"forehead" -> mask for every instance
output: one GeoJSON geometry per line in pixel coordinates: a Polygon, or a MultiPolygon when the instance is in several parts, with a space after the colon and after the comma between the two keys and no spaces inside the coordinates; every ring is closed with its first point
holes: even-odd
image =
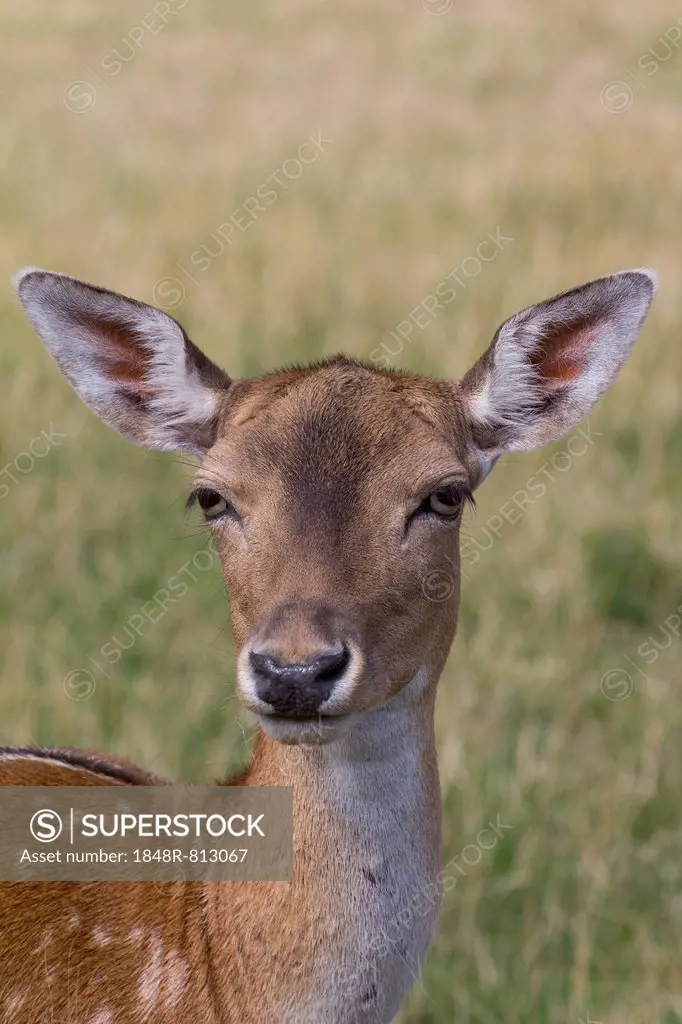
{"type": "Polygon", "coordinates": [[[407,374],[384,373],[341,358],[314,368],[278,373],[255,381],[239,382],[220,422],[219,439],[207,457],[206,466],[239,478],[239,483],[276,477],[286,485],[287,494],[303,496],[327,491],[349,498],[370,481],[404,478],[407,486],[419,485],[420,480],[456,472],[468,472],[466,437],[455,386],[407,374]]]}

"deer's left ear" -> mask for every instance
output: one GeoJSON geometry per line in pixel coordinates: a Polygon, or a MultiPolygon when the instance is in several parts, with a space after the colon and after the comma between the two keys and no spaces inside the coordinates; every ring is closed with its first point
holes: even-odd
{"type": "Polygon", "coordinates": [[[166,450],[178,450],[201,456],[214,444],[219,400],[230,386],[230,379],[191,342],[179,324],[164,312],[143,303],[64,275],[30,268],[14,278],[19,298],[37,333],[82,400],[108,425],[145,447],[166,450]]]}
{"type": "Polygon", "coordinates": [[[475,444],[488,466],[501,452],[533,449],[560,438],[588,413],[617,375],[641,327],[657,287],[657,277],[651,270],[629,270],[596,280],[521,311],[502,324],[489,348],[460,382],[475,444]]]}

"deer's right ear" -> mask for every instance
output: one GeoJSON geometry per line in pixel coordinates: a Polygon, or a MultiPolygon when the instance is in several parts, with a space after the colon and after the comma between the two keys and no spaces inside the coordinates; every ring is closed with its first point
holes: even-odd
{"type": "Polygon", "coordinates": [[[14,282],[21,302],[35,330],[81,399],[106,423],[125,436],[148,448],[184,451],[201,457],[214,444],[219,399],[230,386],[230,379],[193,344],[176,321],[158,309],[67,276],[38,269],[20,271],[14,282]]]}

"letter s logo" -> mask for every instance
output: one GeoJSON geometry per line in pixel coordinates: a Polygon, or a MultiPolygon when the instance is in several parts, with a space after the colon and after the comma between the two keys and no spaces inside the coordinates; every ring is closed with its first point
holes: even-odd
{"type": "Polygon", "coordinates": [[[62,831],[63,825],[60,817],[56,812],[48,809],[43,809],[36,812],[31,819],[30,824],[30,829],[31,833],[35,839],[41,842],[52,842],[58,838],[62,831]]]}

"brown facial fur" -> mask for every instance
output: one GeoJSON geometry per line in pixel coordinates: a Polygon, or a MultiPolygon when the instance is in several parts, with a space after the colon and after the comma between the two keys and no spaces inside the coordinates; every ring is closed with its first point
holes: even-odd
{"type": "Polygon", "coordinates": [[[415,518],[406,529],[408,515],[445,478],[456,478],[473,490],[478,466],[469,453],[463,418],[458,416],[454,385],[402,374],[378,372],[340,357],[316,368],[276,374],[259,381],[236,383],[221,413],[219,435],[197,476],[197,483],[218,491],[234,504],[242,521],[216,524],[214,531],[226,585],[231,595],[234,633],[240,647],[262,623],[275,622],[280,608],[291,606],[279,643],[284,660],[298,660],[319,643],[314,609],[333,609],[365,658],[365,671],[349,710],[373,708],[405,685],[423,663],[431,664],[450,643],[454,629],[456,591],[438,607],[424,597],[424,580],[437,568],[457,577],[458,523],[415,518]]]}

